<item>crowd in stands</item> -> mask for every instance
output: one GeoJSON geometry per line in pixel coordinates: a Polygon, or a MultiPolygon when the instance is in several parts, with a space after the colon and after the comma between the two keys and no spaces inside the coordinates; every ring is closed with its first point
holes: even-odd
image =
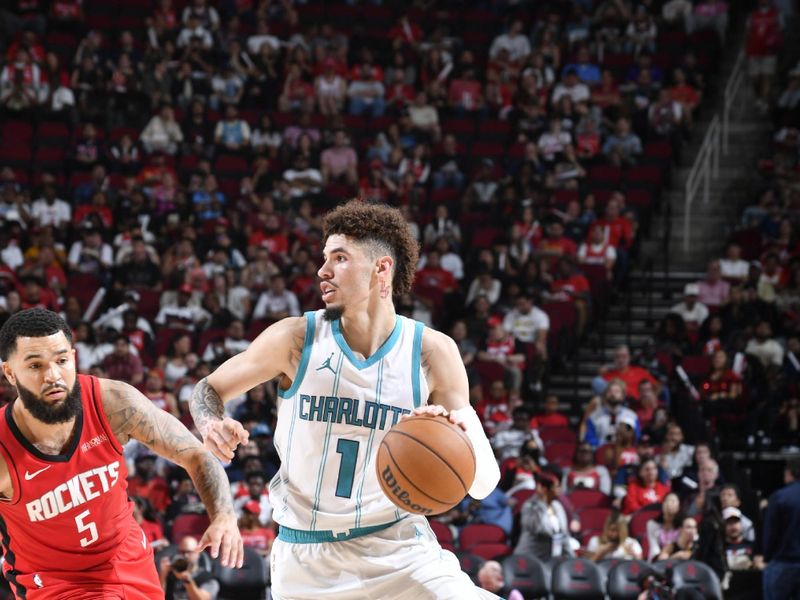
{"type": "MultiPolygon", "coordinates": [[[[720,0],[520,2],[475,5],[429,0],[394,5],[278,1],[18,0],[0,12],[7,39],[0,76],[0,307],[3,317],[36,305],[60,311],[74,330],[80,371],[130,381],[159,406],[192,426],[186,405],[194,384],[275,320],[322,307],[316,277],[321,249],[321,214],[347,197],[399,206],[423,248],[413,293],[396,298],[397,310],[453,335],[470,376],[472,398],[503,466],[501,486],[483,502],[467,501],[443,517],[455,530],[477,522],[501,527],[505,549],[487,559],[517,550],[543,559],[579,553],[590,558],[699,558],[721,575],[735,565],[758,565],[753,536],[758,515],[740,510],[744,497],[713,460],[720,444],[740,440],[750,413],[790,443],[798,442],[798,402],[793,392],[798,371],[796,225],[800,66],[791,71],[774,107],[777,135],[770,182],[743,217],[744,228],[665,319],[646,348],[620,348],[591,384],[595,394],[576,428],[561,411],[564,399],[547,394],[547,372],[591,332],[606,305],[624,286],[637,249],[707,92],[728,27],[729,6],[720,0]],[[684,443],[684,425],[695,418],[708,426],[687,432],[694,444],[684,443]]],[[[277,389],[272,382],[246,393],[230,410],[252,434],[228,469],[247,544],[267,556],[274,534],[266,484],[279,467],[272,440],[277,389]]],[[[130,494],[137,496],[155,548],[176,542],[176,519],[204,511],[188,477],[133,449],[130,494]]],[[[747,46],[762,59],[778,46],[747,46]]],[[[770,60],[760,60],[755,76],[770,75],[770,60]]],[[[492,564],[481,577],[497,583],[492,564]]],[[[4,382],[5,400],[15,392],[4,382]]]]}

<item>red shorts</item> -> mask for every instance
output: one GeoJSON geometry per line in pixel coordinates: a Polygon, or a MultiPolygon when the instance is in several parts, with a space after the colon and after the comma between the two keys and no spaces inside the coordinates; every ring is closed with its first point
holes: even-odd
{"type": "MultiPolygon", "coordinates": [[[[155,565],[152,548],[146,540],[143,532],[137,523],[132,523],[130,532],[113,559],[101,567],[81,572],[68,572],[50,571],[42,573],[21,574],[17,576],[16,583],[25,588],[25,600],[163,600],[164,596],[155,565]]],[[[11,585],[13,592],[16,586],[11,585]]]]}

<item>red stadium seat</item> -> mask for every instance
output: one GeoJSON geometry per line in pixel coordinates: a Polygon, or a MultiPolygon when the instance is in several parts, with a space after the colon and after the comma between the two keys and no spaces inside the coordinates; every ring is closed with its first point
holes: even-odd
{"type": "Polygon", "coordinates": [[[609,508],[595,508],[589,507],[579,511],[579,518],[582,529],[590,529],[600,531],[602,531],[606,520],[611,514],[612,510],[609,508]]]}
{"type": "Polygon", "coordinates": [[[591,508],[610,508],[612,499],[606,494],[598,490],[586,489],[575,489],[567,496],[574,508],[579,511],[591,508]]]}
{"type": "Polygon", "coordinates": [[[524,490],[519,490],[513,493],[510,500],[513,500],[513,505],[512,509],[514,514],[518,514],[521,510],[522,506],[529,498],[535,494],[535,489],[522,489],[524,490]]]}
{"type": "Polygon", "coordinates": [[[483,543],[504,543],[507,538],[505,531],[497,525],[487,524],[469,524],[463,528],[459,536],[458,544],[460,549],[464,551],[470,551],[476,544],[483,543]]]}
{"type": "Polygon", "coordinates": [[[545,445],[552,443],[577,443],[577,435],[575,431],[568,427],[543,427],[539,429],[539,434],[542,441],[545,445]]]}
{"type": "Polygon", "coordinates": [[[573,458],[577,444],[576,442],[553,442],[545,447],[545,456],[549,462],[555,462],[560,465],[570,465],[573,458]]]}
{"type": "Polygon", "coordinates": [[[637,538],[642,539],[646,538],[646,528],[647,522],[657,517],[660,513],[660,509],[646,508],[646,507],[638,510],[632,515],[628,525],[630,535],[637,538]]]}
{"type": "Polygon", "coordinates": [[[697,379],[704,379],[709,374],[711,367],[711,359],[709,356],[701,355],[694,355],[690,356],[685,356],[681,361],[681,366],[690,378],[697,379]]]}
{"type": "Polygon", "coordinates": [[[437,541],[442,545],[447,544],[452,547],[454,544],[454,538],[451,529],[443,523],[434,519],[429,519],[429,524],[436,537],[437,541]]]}
{"type": "Polygon", "coordinates": [[[187,536],[193,536],[199,541],[203,534],[210,524],[209,516],[206,514],[179,514],[173,523],[171,533],[171,541],[176,544],[179,544],[181,539],[187,536]]]}
{"type": "Polygon", "coordinates": [[[513,548],[505,543],[479,543],[472,546],[469,550],[470,553],[485,559],[488,560],[500,560],[513,553],[513,548]]]}
{"type": "Polygon", "coordinates": [[[493,381],[505,381],[505,368],[497,362],[476,360],[472,365],[480,377],[482,387],[487,392],[493,381]]]}

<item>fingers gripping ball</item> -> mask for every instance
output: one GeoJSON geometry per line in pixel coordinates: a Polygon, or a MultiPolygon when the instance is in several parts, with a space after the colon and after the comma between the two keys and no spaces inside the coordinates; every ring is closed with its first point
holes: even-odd
{"type": "Polygon", "coordinates": [[[476,465],[474,451],[466,434],[444,416],[418,415],[405,419],[393,427],[384,438],[378,449],[376,464],[377,476],[384,493],[397,506],[409,512],[426,515],[438,514],[448,510],[463,500],[474,480],[476,465]]]}

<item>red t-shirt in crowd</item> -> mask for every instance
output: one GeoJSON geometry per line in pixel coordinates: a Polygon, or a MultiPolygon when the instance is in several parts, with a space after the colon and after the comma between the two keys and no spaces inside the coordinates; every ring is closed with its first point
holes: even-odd
{"type": "Polygon", "coordinates": [[[609,371],[603,374],[603,378],[607,381],[618,378],[624,381],[626,385],[626,394],[638,402],[639,399],[639,391],[638,387],[641,381],[645,380],[649,381],[654,385],[658,384],[656,380],[648,370],[638,366],[631,365],[623,371],[615,370],[609,371]]]}
{"type": "Polygon", "coordinates": [[[668,486],[657,481],[653,487],[644,487],[635,479],[629,483],[626,496],[623,501],[622,510],[623,514],[629,515],[635,512],[641,508],[650,504],[661,503],[666,495],[671,490],[668,486]]]}

